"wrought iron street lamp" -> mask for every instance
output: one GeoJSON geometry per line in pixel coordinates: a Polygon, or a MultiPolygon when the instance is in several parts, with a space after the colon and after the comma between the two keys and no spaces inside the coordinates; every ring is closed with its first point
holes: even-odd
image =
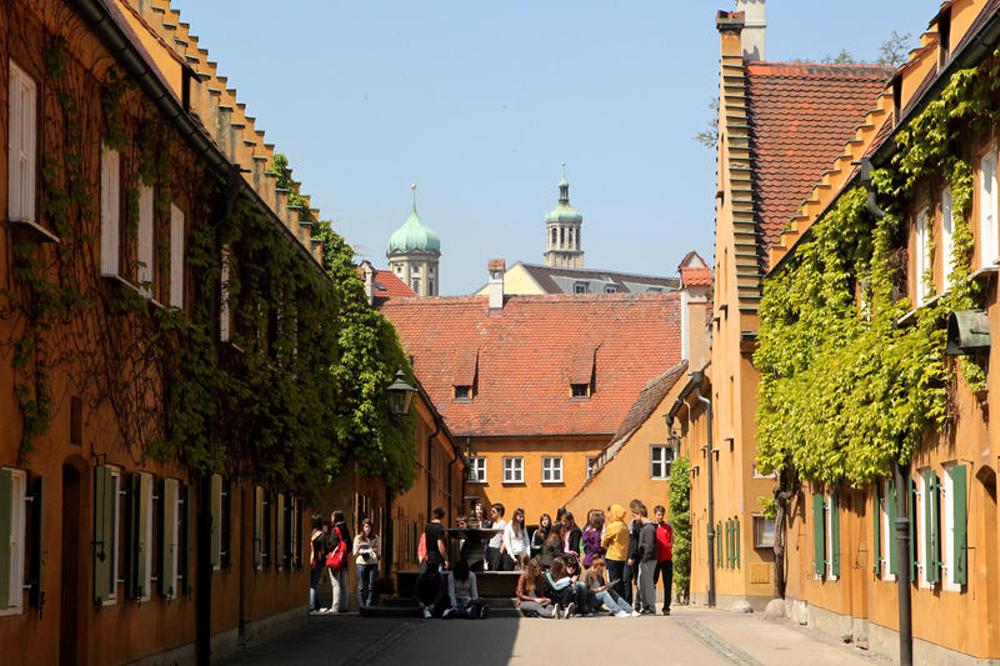
{"type": "Polygon", "coordinates": [[[388,388],[389,402],[392,413],[398,416],[404,416],[408,414],[413,397],[417,390],[406,382],[406,377],[403,371],[399,370],[396,374],[395,381],[388,388]]]}

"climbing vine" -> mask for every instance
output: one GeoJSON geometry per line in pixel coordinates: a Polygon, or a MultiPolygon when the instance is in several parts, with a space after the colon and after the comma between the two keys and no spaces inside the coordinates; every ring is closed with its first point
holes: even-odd
{"type": "Polygon", "coordinates": [[[690,495],[691,485],[690,474],[691,466],[688,457],[681,456],[672,463],[669,479],[669,514],[674,536],[673,547],[673,582],[679,602],[685,603],[689,600],[691,565],[691,535],[692,531],[690,511],[690,495]]]}
{"type": "MultiPolygon", "coordinates": [[[[895,139],[897,151],[888,167],[871,174],[881,211],[870,203],[864,189],[847,190],[780,268],[766,279],[755,362],[761,373],[758,407],[758,466],[763,474],[794,468],[803,479],[824,483],[846,482],[858,488],[888,474],[895,461],[906,463],[930,429],[950,426],[951,404],[959,375],[972,391],[985,389],[985,371],[980,359],[964,357],[957,365],[944,355],[947,316],[953,311],[975,307],[979,301],[979,283],[970,277],[974,242],[968,222],[973,192],[972,168],[964,157],[964,131],[980,135],[998,120],[992,101],[998,86],[996,56],[979,67],[956,72],[938,98],[931,102],[895,139]],[[946,184],[952,195],[953,233],[948,292],[928,295],[929,302],[915,311],[900,285],[905,283],[906,220],[915,211],[938,203],[925,193],[939,191],[946,184]]],[[[932,289],[930,274],[917,277],[932,289]]]]}

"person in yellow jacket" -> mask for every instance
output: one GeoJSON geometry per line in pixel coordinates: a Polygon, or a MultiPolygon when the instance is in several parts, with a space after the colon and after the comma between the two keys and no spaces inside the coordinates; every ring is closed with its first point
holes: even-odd
{"type": "Polygon", "coordinates": [[[605,557],[610,585],[620,596],[624,596],[624,582],[625,566],[628,555],[629,537],[629,529],[624,521],[625,507],[614,503],[608,510],[608,522],[605,526],[601,541],[601,545],[606,551],[605,557]]]}

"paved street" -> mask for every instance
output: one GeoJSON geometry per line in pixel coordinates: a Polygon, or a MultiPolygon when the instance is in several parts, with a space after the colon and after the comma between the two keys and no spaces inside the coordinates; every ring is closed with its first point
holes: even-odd
{"type": "Polygon", "coordinates": [[[575,664],[612,665],[628,663],[723,665],[832,665],[845,666],[883,664],[855,648],[821,641],[791,624],[768,622],[758,615],[743,615],[703,609],[679,609],[671,617],[615,618],[577,618],[566,621],[534,619],[498,618],[482,621],[431,621],[399,619],[364,619],[355,615],[312,617],[306,627],[272,642],[243,650],[228,663],[249,666],[269,664],[324,664],[329,666],[363,664],[460,664],[468,666],[497,666],[509,664],[575,664]]]}

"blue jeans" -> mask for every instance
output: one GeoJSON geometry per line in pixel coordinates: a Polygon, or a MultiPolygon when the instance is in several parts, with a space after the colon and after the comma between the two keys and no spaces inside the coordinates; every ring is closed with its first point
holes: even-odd
{"type": "Polygon", "coordinates": [[[310,610],[318,610],[317,599],[318,589],[323,572],[325,567],[321,565],[317,565],[311,570],[310,591],[310,610]]]}
{"type": "Polygon", "coordinates": [[[356,567],[358,583],[357,592],[360,607],[366,607],[374,605],[374,587],[377,569],[377,564],[358,564],[356,567]]]}
{"type": "Polygon", "coordinates": [[[611,589],[594,594],[595,603],[595,607],[603,604],[613,615],[624,610],[630,614],[633,610],[629,603],[616,594],[611,589]]]}
{"type": "Polygon", "coordinates": [[[613,589],[619,597],[624,597],[625,593],[625,572],[626,562],[618,560],[606,559],[608,580],[611,581],[617,580],[618,582],[614,585],[613,589]]]}

